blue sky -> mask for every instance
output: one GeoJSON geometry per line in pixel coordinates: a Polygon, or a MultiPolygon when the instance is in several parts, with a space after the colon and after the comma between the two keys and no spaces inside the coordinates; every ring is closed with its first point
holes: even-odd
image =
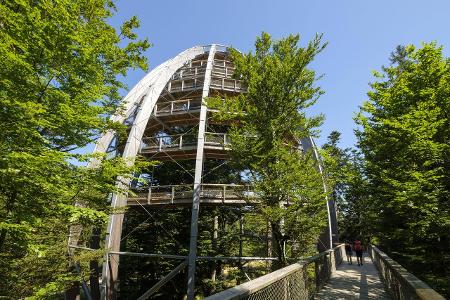
{"type": "MultiPolygon", "coordinates": [[[[316,139],[319,145],[324,143],[329,132],[336,129],[342,133],[342,147],[352,147],[356,141],[353,132],[355,125],[352,119],[359,106],[367,99],[368,83],[373,80],[371,72],[387,64],[390,53],[399,44],[419,44],[424,41],[436,41],[443,46],[447,57],[450,40],[450,1],[391,0],[361,1],[351,0],[331,1],[286,1],[246,0],[208,1],[192,0],[180,1],[122,0],[117,2],[118,13],[109,21],[115,26],[134,15],[138,16],[141,21],[141,27],[138,31],[139,37],[148,37],[153,45],[145,54],[149,59],[151,69],[182,51],[195,45],[216,43],[230,45],[242,51],[247,52],[253,49],[255,37],[263,31],[270,33],[274,38],[280,38],[291,33],[300,33],[303,45],[317,33],[323,33],[328,46],[316,59],[311,66],[319,74],[325,75],[318,83],[326,93],[319,100],[315,107],[310,109],[310,114],[323,113],[326,117],[320,138],[316,139]]],[[[144,72],[136,70],[129,73],[125,80],[130,88],[144,76],[144,72]]]]}

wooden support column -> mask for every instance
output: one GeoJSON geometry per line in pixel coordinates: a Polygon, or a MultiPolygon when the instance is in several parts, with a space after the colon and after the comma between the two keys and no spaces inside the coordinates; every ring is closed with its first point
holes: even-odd
{"type": "Polygon", "coordinates": [[[212,66],[216,49],[215,51],[216,46],[212,45],[210,48],[205,74],[205,76],[202,94],[202,101],[200,113],[196,159],[194,182],[194,190],[192,211],[191,222],[190,241],[188,261],[188,283],[187,296],[188,300],[194,300],[195,294],[195,274],[197,251],[198,225],[198,221],[200,200],[204,153],[204,140],[206,128],[207,110],[205,99],[209,95],[209,91],[211,78],[212,66]]]}
{"type": "MultiPolygon", "coordinates": [[[[204,47],[198,46],[189,49],[181,53],[172,59],[162,64],[156,68],[135,86],[124,99],[124,103],[128,102],[135,103],[134,95],[139,95],[141,103],[130,131],[128,137],[122,156],[128,159],[127,164],[132,165],[141,145],[146,127],[159,97],[169,83],[168,91],[171,92],[171,78],[176,71],[197,56],[204,53],[204,47]]],[[[116,296],[116,288],[118,284],[118,276],[119,256],[116,252],[120,250],[121,234],[124,216],[124,212],[115,210],[110,216],[107,228],[105,246],[106,253],[103,265],[101,295],[101,299],[113,300],[116,296]]],[[[108,146],[107,141],[111,141],[113,137],[113,132],[107,132],[97,144],[95,152],[105,152],[108,146]]],[[[111,206],[116,209],[126,206],[127,202],[127,195],[116,195],[112,196],[111,206]]],[[[128,186],[128,181],[122,178],[118,182],[118,186],[126,189],[128,186]]],[[[122,121],[125,119],[120,114],[113,116],[112,120],[117,121],[122,121]]]]}
{"type": "MultiPolygon", "coordinates": [[[[118,273],[119,255],[107,253],[103,268],[103,283],[102,281],[104,295],[100,295],[102,299],[112,300],[117,298],[118,273]]],[[[107,231],[106,249],[110,251],[118,251],[120,248],[121,232],[125,213],[121,212],[110,215],[107,231]]],[[[127,197],[124,195],[120,195],[114,194],[112,201],[112,206],[116,208],[123,207],[126,205],[127,197]]]]}

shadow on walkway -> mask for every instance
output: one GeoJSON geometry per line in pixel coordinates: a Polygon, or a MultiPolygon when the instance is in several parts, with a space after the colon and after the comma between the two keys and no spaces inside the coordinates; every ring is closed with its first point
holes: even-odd
{"type": "Polygon", "coordinates": [[[363,261],[364,262],[363,266],[359,266],[356,264],[349,265],[344,259],[343,263],[339,266],[333,276],[320,292],[315,297],[315,299],[391,299],[385,290],[384,286],[379,277],[378,271],[371,261],[370,257],[364,256],[363,261]]]}

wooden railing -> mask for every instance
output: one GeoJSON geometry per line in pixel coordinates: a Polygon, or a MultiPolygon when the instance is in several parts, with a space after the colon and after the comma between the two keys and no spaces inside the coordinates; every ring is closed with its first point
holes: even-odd
{"type": "MultiPolygon", "coordinates": [[[[175,204],[192,203],[193,195],[194,193],[193,184],[185,184],[181,185],[169,185],[153,186],[146,188],[132,189],[128,199],[128,205],[150,204],[175,204]]],[[[200,184],[200,197],[202,202],[205,202],[221,204],[244,204],[254,198],[254,194],[250,186],[229,184],[200,184]]]]}
{"type": "Polygon", "coordinates": [[[408,299],[435,300],[444,300],[445,298],[430,287],[425,283],[409,272],[399,264],[383,252],[373,245],[369,245],[368,251],[372,259],[380,274],[381,279],[385,284],[389,292],[393,298],[401,300],[408,299]]]}
{"type": "Polygon", "coordinates": [[[224,78],[212,76],[211,78],[210,87],[215,89],[219,89],[238,92],[245,92],[245,89],[241,81],[239,80],[232,79],[228,78],[224,78]]]}
{"type": "Polygon", "coordinates": [[[191,99],[187,99],[179,100],[168,102],[160,102],[157,104],[155,106],[154,112],[155,116],[168,115],[181,112],[187,112],[200,109],[202,101],[201,98],[193,98],[191,99]]]}
{"type": "Polygon", "coordinates": [[[212,75],[213,76],[228,78],[232,78],[233,74],[234,76],[235,69],[232,63],[228,61],[220,60],[215,60],[213,64],[212,75]]]}
{"type": "MultiPolygon", "coordinates": [[[[141,151],[155,151],[172,150],[181,149],[189,147],[196,147],[198,140],[198,136],[194,134],[180,134],[176,135],[167,135],[152,137],[144,137],[142,140],[141,151]]],[[[205,147],[220,147],[225,149],[230,143],[228,135],[225,133],[218,133],[206,132],[204,138],[205,147]]]]}
{"type": "Polygon", "coordinates": [[[174,80],[179,80],[193,78],[202,75],[204,75],[206,70],[206,64],[201,64],[203,65],[198,65],[196,66],[194,65],[191,67],[188,66],[184,67],[172,75],[171,79],[174,80]]]}

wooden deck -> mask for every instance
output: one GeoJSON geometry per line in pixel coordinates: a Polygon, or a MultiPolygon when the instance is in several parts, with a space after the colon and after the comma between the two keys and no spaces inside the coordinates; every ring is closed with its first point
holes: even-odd
{"type": "Polygon", "coordinates": [[[349,265],[345,259],[332,276],[329,281],[319,292],[315,297],[315,299],[325,299],[329,300],[344,299],[391,299],[379,277],[378,271],[372,262],[371,258],[365,255],[363,258],[364,262],[362,266],[357,265],[355,256],[353,256],[353,264],[349,265]]]}

